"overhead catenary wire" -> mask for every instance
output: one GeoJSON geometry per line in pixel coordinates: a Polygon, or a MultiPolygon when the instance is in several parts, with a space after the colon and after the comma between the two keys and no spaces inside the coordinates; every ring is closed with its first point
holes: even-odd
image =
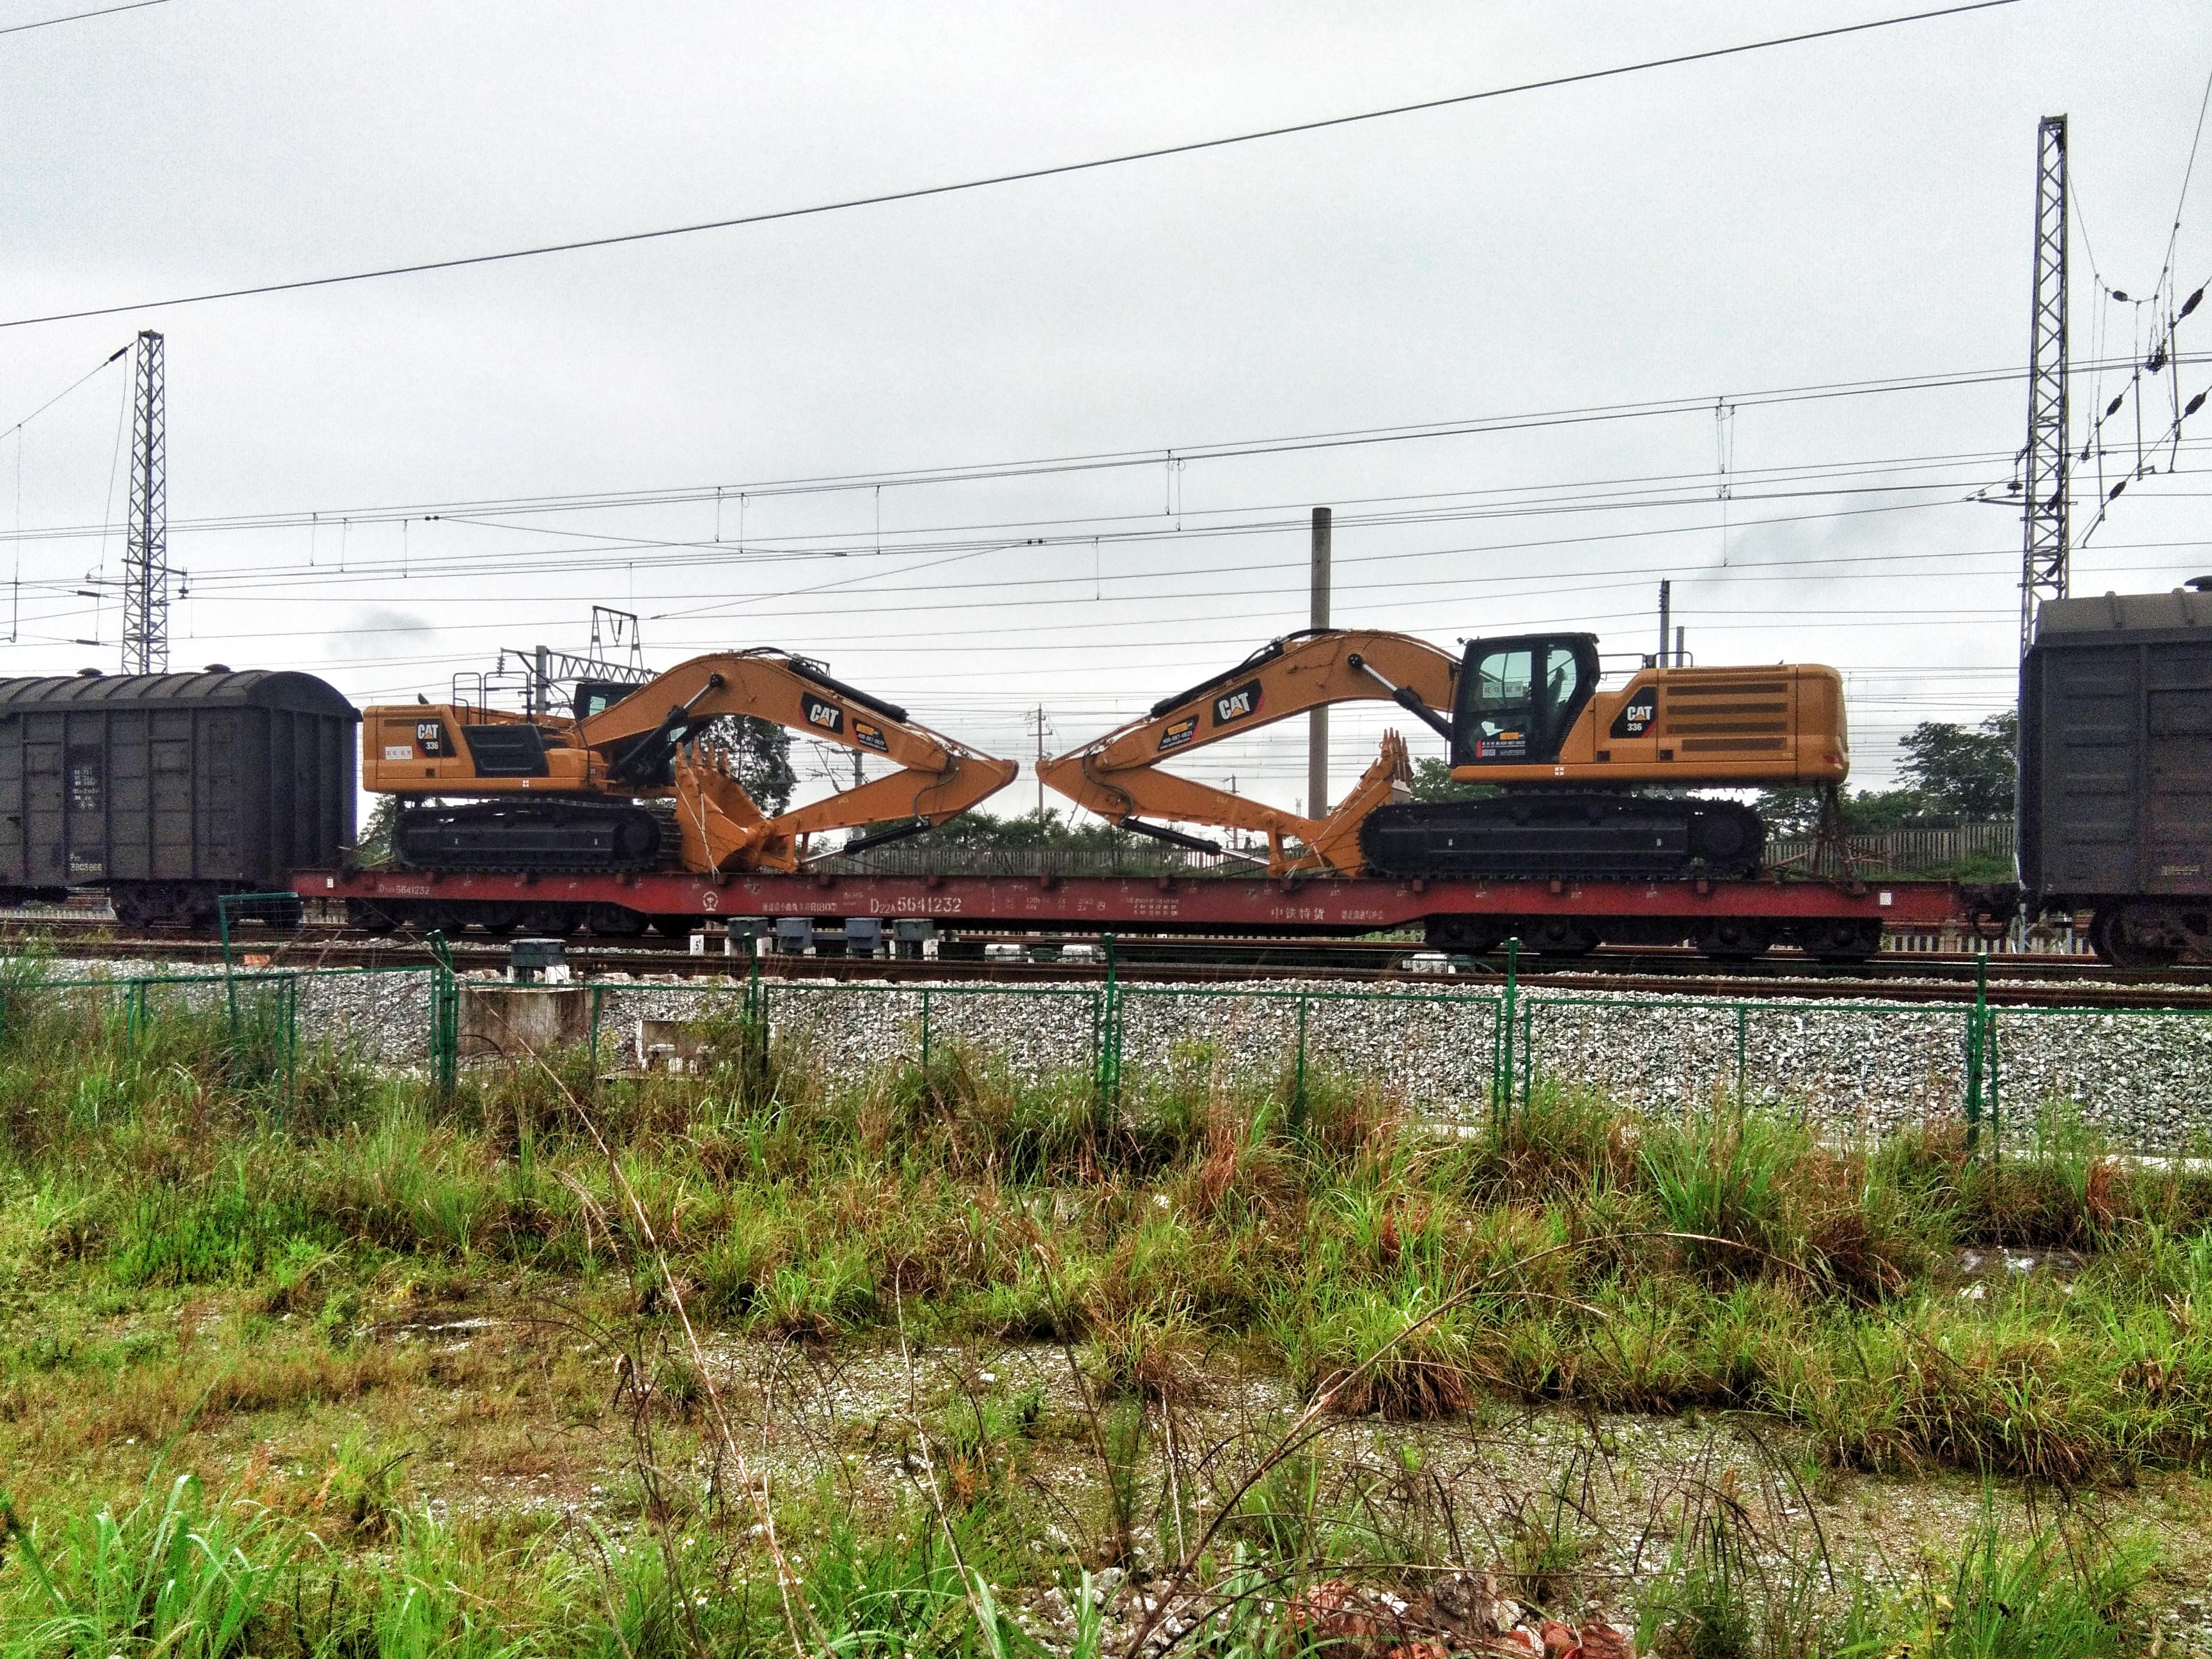
{"type": "Polygon", "coordinates": [[[0,27],[0,36],[17,34],[133,11],[166,3],[168,0],[125,0],[125,3],[68,15],[46,18],[0,27]]]}
{"type": "Polygon", "coordinates": [[[613,234],[492,252],[412,262],[330,275],[216,289],[157,300],[97,307],[0,320],[3,330],[127,313],[292,292],[491,264],[826,216],[866,208],[955,195],[1218,149],[1714,60],[2005,7],[2018,0],[1966,0],[1966,3],[1644,60],[1371,110],[1135,150],[1078,161],[1041,166],[945,183],[642,231],[613,234]]]}
{"type": "MultiPolygon", "coordinates": [[[[1218,441],[1212,444],[1059,456],[1022,460],[722,484],[340,507],[326,505],[260,513],[208,515],[171,520],[170,535],[299,528],[336,518],[344,526],[396,523],[405,518],[457,520],[494,513],[532,515],[712,501],[717,492],[740,489],[740,552],[743,549],[745,498],[870,490],[877,486],[953,484],[1157,465],[1165,455],[1209,459],[1230,459],[1425,439],[1513,433],[1627,418],[1686,414],[1710,416],[1712,395],[1698,393],[1658,399],[1384,427],[1218,441]]],[[[1996,384],[2025,378],[2025,367],[1797,386],[1726,394],[1733,408],[1996,384]]],[[[100,526],[63,525],[21,532],[27,540],[64,539],[96,535],[100,526]]],[[[2109,364],[2076,362],[2072,374],[2130,366],[2131,359],[2109,364]]],[[[2212,353],[2179,358],[2193,365],[2212,361],[2212,353]]]]}

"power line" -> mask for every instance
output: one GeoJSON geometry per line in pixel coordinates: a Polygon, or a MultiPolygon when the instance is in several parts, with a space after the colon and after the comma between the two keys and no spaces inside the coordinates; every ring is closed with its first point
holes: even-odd
{"type": "Polygon", "coordinates": [[[127,342],[103,361],[9,427],[0,430],[0,437],[15,434],[29,423],[131,351],[131,343],[127,342]]]}
{"type": "Polygon", "coordinates": [[[869,207],[930,198],[1216,149],[1748,53],[2010,5],[2017,0],[1970,0],[1967,3],[1671,56],[1374,110],[947,183],[660,228],[217,290],[126,305],[113,305],[0,321],[2,330],[153,308],[257,296],[507,262],[823,216],[869,207]]]}
{"type": "Polygon", "coordinates": [[[2212,109],[2212,71],[2208,71],[2205,90],[2200,100],[2200,109],[2192,137],[2163,264],[2164,275],[2171,276],[2175,250],[2208,111],[2212,109]]]}
{"type": "Polygon", "coordinates": [[[159,4],[167,3],[167,0],[129,0],[128,3],[118,4],[88,11],[1,27],[0,35],[9,35],[139,9],[159,4]]]}
{"type": "MultiPolygon", "coordinates": [[[[732,483],[295,509],[205,516],[172,522],[174,532],[275,529],[392,523],[410,519],[465,520],[489,514],[532,514],[704,503],[735,495],[740,498],[862,491],[1160,465],[1170,460],[1239,459],[1413,440],[1502,434],[1650,416],[1690,414],[1710,418],[1714,396],[1703,392],[1683,397],[1383,427],[951,466],[732,483]]],[[[2024,366],[1790,386],[1725,395],[1733,408],[1998,384],[2025,377],[2024,366]]],[[[97,532],[97,526],[61,525],[22,532],[23,539],[64,539],[97,532]]],[[[2134,367],[2134,356],[2109,362],[2075,362],[2073,374],[2134,367]]],[[[2189,354],[2176,360],[2192,364],[2212,360],[2212,354],[2189,354]]],[[[690,541],[684,546],[731,545],[690,541]]]]}

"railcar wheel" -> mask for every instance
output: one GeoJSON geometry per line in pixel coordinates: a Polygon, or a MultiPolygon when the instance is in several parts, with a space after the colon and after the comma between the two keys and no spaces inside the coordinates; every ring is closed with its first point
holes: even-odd
{"type": "Polygon", "coordinates": [[[1823,962],[1850,963],[1864,961],[1880,952],[1882,930],[1879,921],[1838,919],[1803,923],[1796,929],[1799,945],[1808,954],[1823,962]]]}
{"type": "Polygon", "coordinates": [[[659,915],[651,917],[650,925],[653,930],[665,937],[682,939],[690,934],[696,924],[696,919],[690,915],[659,915]]]}
{"type": "Polygon", "coordinates": [[[110,890],[110,902],[118,925],[129,929],[143,930],[154,921],[154,913],[144,894],[135,885],[118,885],[110,890]]]}
{"type": "Polygon", "coordinates": [[[1772,943],[1773,931],[1770,924],[1753,919],[1734,917],[1717,917],[1700,922],[1692,933],[1692,944],[1704,957],[1714,961],[1749,962],[1765,953],[1772,943]]]}
{"type": "Polygon", "coordinates": [[[1564,959],[1587,957],[1601,942],[1596,930],[1588,923],[1567,917],[1534,918],[1520,931],[1522,948],[1546,957],[1564,959]]]}
{"type": "Polygon", "coordinates": [[[344,902],[348,926],[371,936],[384,936],[396,932],[401,924],[399,917],[383,907],[362,899],[349,898],[344,902]]]}
{"type": "Polygon", "coordinates": [[[1429,917],[1425,928],[1425,943],[1431,948],[1454,953],[1474,956],[1485,955],[1497,949],[1504,938],[1507,927],[1495,918],[1475,915],[1448,915],[1429,917]]]}
{"type": "Polygon", "coordinates": [[[649,923],[645,915],[620,905],[607,903],[594,903],[589,907],[588,927],[596,936],[617,938],[635,938],[642,933],[649,923]]]}
{"type": "Polygon", "coordinates": [[[2181,959],[2185,947],[2168,938],[2163,912],[2151,905],[2121,903],[2100,908],[2094,915],[2089,936],[2097,957],[2112,967],[2130,969],[2160,969],[2172,967],[2181,959]]]}
{"type": "Polygon", "coordinates": [[[565,939],[577,931],[583,921],[582,907],[570,904],[544,903],[523,908],[519,926],[527,934],[565,939]]]}

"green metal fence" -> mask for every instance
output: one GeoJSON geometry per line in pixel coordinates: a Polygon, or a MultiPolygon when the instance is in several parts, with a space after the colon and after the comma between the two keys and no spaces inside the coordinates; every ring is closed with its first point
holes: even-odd
{"type": "MultiPolygon", "coordinates": [[[[1489,990],[1363,991],[1321,988],[1237,988],[1122,982],[1109,944],[1108,979],[1100,986],[970,984],[916,986],[766,980],[755,963],[740,992],[746,1021],[805,1052],[831,1084],[854,1084],[885,1062],[929,1058],[955,1042],[1034,1080],[1081,1072],[1103,1099],[1118,1102],[1129,1082],[1182,1081],[1201,1070],[1208,1085],[1287,1082],[1294,1110],[1304,1109],[1310,1073],[1320,1066],[1384,1076],[1417,1103],[1443,1109],[1502,1097],[1505,997],[1489,990]],[[1424,1053],[1451,1057],[1444,1067],[1395,1068],[1376,1045],[1377,1018],[1388,1014],[1400,1042],[1425,1036],[1424,1053]],[[1146,1060],[1131,1067],[1132,1037],[1146,1060]]],[[[679,1018],[731,997],[732,986],[595,982],[591,986],[590,1030],[594,1055],[603,1066],[617,1062],[630,1022],[679,1018]]]]}
{"type": "MultiPolygon", "coordinates": [[[[1972,1004],[1942,1006],[1555,993],[1522,987],[1513,951],[1503,987],[1224,987],[1122,982],[1109,947],[1108,976],[1101,985],[911,984],[767,980],[755,960],[744,980],[705,983],[594,981],[588,985],[590,1041],[602,1070],[617,1067],[631,1022],[735,1011],[749,1030],[802,1050],[832,1084],[856,1084],[888,1061],[931,1059],[953,1044],[1033,1079],[1084,1076],[1103,1102],[1119,1103],[1129,1087],[1182,1083],[1283,1085],[1299,1112],[1318,1069],[1374,1079],[1426,1114],[1443,1119],[1513,1113],[1543,1080],[1590,1088],[1644,1109],[1675,1110],[1760,1104],[1793,1110],[1837,1133],[1865,1136],[1929,1120],[1962,1121],[1971,1143],[1999,1145],[2006,1120],[2056,1100],[2073,1101],[2119,1144],[2149,1152],[2202,1151],[2212,1143],[2212,1012],[1994,1006],[1983,987],[1972,1004]]],[[[18,975],[0,995],[0,1034],[15,1018],[18,994],[52,991],[120,1014],[124,1040],[136,1043],[162,1001],[221,1012],[235,1049],[294,1090],[301,1037],[356,1045],[366,1058],[422,1072],[441,1092],[457,1083],[464,985],[437,938],[431,964],[373,969],[254,970],[42,979],[18,975]]]]}
{"type": "Polygon", "coordinates": [[[1630,1105],[1655,1109],[1696,1109],[1720,1103],[1788,1109],[1834,1132],[1864,1138],[1933,1119],[1961,1121],[1970,1146],[2000,1141],[2007,1099],[2018,1114],[2065,1102],[2136,1151],[2197,1152],[2212,1146],[2212,1009],[2002,1006],[1989,1002],[1984,960],[1972,1004],[1915,1006],[1875,1000],[1796,1002],[1752,1000],[1522,994],[1517,999],[1503,1103],[1525,1102],[1539,1078],[1601,1090],[1630,1105]],[[1668,1042],[1621,1051],[1638,1023],[1669,1014],[1668,1042]]]}
{"type": "Polygon", "coordinates": [[[98,1040],[111,1024],[123,1043],[135,1051],[154,1034],[164,1012],[213,1018],[222,1031],[234,1076],[250,1077],[286,1103],[296,1097],[302,1037],[352,1048],[365,1060],[406,1067],[426,1065],[432,1076],[450,1088],[454,1073],[453,1014],[459,991],[449,968],[405,965],[380,968],[246,969],[210,973],[177,972],[106,975],[12,973],[0,989],[0,1040],[15,1033],[35,1001],[56,999],[80,1021],[87,1041],[98,1040]]]}

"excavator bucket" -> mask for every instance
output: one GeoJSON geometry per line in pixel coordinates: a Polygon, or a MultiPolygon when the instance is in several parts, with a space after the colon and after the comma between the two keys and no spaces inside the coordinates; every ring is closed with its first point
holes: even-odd
{"type": "Polygon", "coordinates": [[[684,868],[700,874],[736,868],[763,869],[787,872],[797,867],[791,836],[778,834],[737,779],[709,757],[689,751],[679,757],[674,767],[675,793],[684,868]]]}
{"type": "Polygon", "coordinates": [[[1411,766],[1408,749],[1401,734],[1393,731],[1384,733],[1378,756],[1356,786],[1330,813],[1304,838],[1310,857],[1292,866],[1324,868],[1348,874],[1359,874],[1364,865],[1358,846],[1360,826],[1376,808],[1410,799],[1411,766]]]}

